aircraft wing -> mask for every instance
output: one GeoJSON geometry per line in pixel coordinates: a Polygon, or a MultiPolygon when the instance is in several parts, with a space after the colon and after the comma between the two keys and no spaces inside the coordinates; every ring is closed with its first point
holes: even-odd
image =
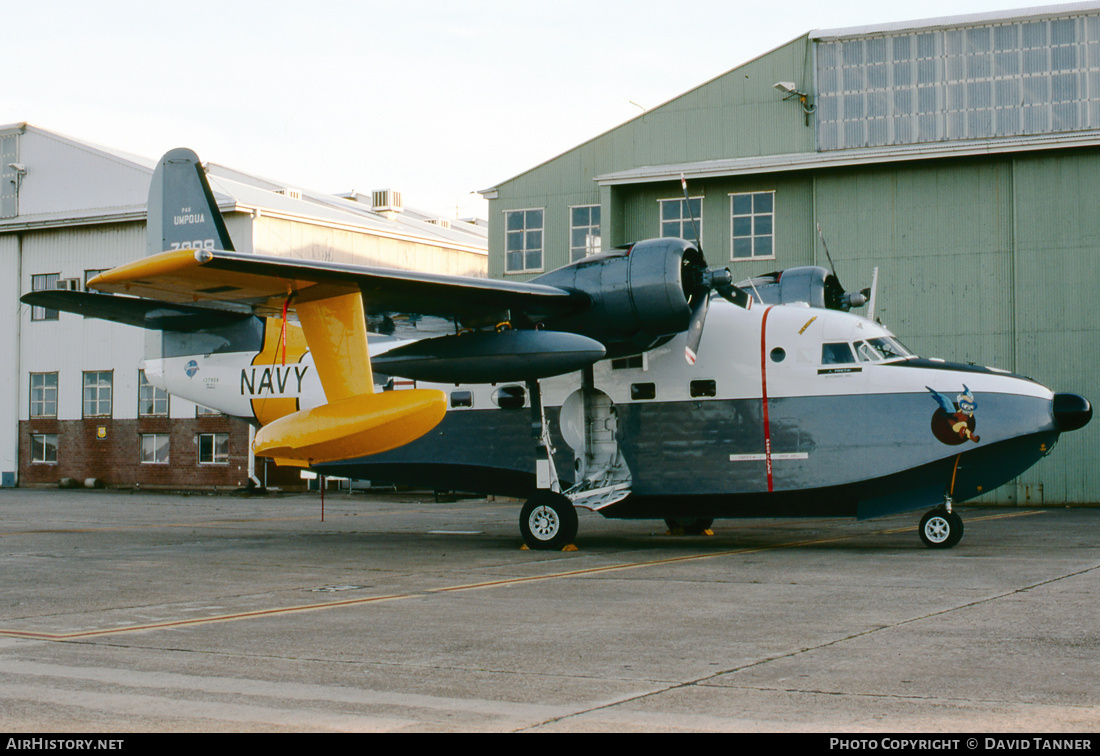
{"type": "Polygon", "coordinates": [[[158,300],[65,290],[41,290],[25,294],[20,300],[29,305],[78,314],[88,317],[103,319],[148,329],[188,332],[208,328],[223,326],[252,316],[248,309],[228,309],[169,302],[158,300]]]}
{"type": "Polygon", "coordinates": [[[547,316],[564,315],[583,308],[587,302],[584,294],[552,286],[462,277],[224,251],[176,250],[153,255],[105,272],[88,282],[89,287],[104,292],[133,295],[162,302],[191,305],[235,303],[251,307],[257,315],[280,315],[289,299],[289,309],[295,309],[297,305],[352,293],[362,293],[366,314],[411,313],[442,317],[468,323],[499,319],[509,312],[522,314],[535,323],[547,316]]]}

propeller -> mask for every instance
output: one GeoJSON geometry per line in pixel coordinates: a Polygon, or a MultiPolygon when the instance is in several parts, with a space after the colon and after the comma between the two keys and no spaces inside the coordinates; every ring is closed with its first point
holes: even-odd
{"type": "Polygon", "coordinates": [[[681,174],[680,179],[696,239],[695,240],[699,255],[697,260],[691,261],[685,259],[685,275],[691,310],[685,349],[685,359],[690,366],[695,364],[702,335],[705,320],[709,306],[710,292],[715,291],[726,300],[740,307],[747,309],[751,306],[751,298],[748,293],[733,284],[732,275],[728,268],[709,268],[703,256],[699,232],[694,216],[690,210],[690,199],[688,195],[686,178],[681,174]]]}
{"type": "Polygon", "coordinates": [[[833,309],[838,309],[846,312],[853,308],[865,305],[871,297],[871,288],[866,288],[858,292],[846,292],[837,275],[835,266],[828,249],[820,223],[817,223],[817,230],[832,272],[831,281],[827,280],[826,289],[827,306],[833,309]]]}

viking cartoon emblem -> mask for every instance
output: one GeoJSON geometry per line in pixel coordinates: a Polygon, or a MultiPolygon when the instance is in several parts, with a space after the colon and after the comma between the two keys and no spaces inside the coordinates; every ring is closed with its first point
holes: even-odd
{"type": "Polygon", "coordinates": [[[970,440],[976,443],[980,441],[980,437],[974,433],[976,426],[975,412],[976,404],[971,390],[964,384],[962,393],[958,394],[954,402],[946,395],[926,386],[939,406],[932,417],[931,430],[937,439],[948,445],[958,445],[970,440]]]}

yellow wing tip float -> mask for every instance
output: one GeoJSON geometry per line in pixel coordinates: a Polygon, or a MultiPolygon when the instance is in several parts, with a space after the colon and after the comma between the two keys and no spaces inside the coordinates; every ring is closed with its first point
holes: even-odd
{"type": "Polygon", "coordinates": [[[259,430],[253,447],[256,455],[318,463],[350,459],[391,450],[421,437],[441,422],[446,411],[446,399],[442,392],[435,390],[414,390],[374,393],[367,342],[366,321],[362,295],[356,293],[299,303],[295,307],[327,399],[327,404],[308,410],[302,410],[279,419],[259,430]]]}
{"type": "Polygon", "coordinates": [[[126,292],[130,285],[142,283],[155,278],[173,277],[190,272],[210,259],[210,254],[190,249],[181,249],[163,252],[136,260],[102,272],[88,281],[88,287],[110,292],[126,292]]]}
{"type": "Polygon", "coordinates": [[[446,401],[442,392],[431,390],[408,390],[359,395],[337,400],[313,409],[300,411],[279,419],[257,431],[254,447],[256,455],[286,460],[304,461],[311,464],[350,459],[388,451],[408,443],[427,433],[441,421],[446,411],[446,401]]]}

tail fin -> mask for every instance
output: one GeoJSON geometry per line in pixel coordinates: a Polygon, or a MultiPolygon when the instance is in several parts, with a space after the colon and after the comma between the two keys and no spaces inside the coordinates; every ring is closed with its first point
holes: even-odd
{"type": "Polygon", "coordinates": [[[148,204],[148,254],[181,249],[204,249],[232,251],[234,248],[204,171],[195,152],[186,148],[177,148],[165,154],[156,168],[151,183],[148,204]]]}

